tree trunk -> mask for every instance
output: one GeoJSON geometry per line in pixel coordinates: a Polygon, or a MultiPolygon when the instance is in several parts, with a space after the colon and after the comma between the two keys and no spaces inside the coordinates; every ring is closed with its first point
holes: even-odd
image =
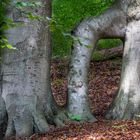
{"type": "Polygon", "coordinates": [[[87,94],[87,76],[89,67],[90,59],[96,43],[99,39],[106,38],[118,38],[123,39],[125,35],[126,18],[125,11],[124,12],[116,2],[115,4],[101,15],[97,17],[93,18],[95,17],[88,18],[82,21],[74,30],[74,35],[77,39],[73,44],[71,61],[68,79],[68,110],[70,114],[74,115],[78,115],[80,116],[82,120],[91,120],[95,121],[96,119],[92,115],[89,107],[87,94]]]}
{"type": "MultiPolygon", "coordinates": [[[[17,48],[17,50],[4,49],[2,53],[2,81],[0,101],[0,124],[2,123],[6,114],[5,112],[7,111],[8,119],[8,123],[6,133],[6,138],[14,135],[22,137],[29,136],[35,132],[45,132],[49,130],[49,127],[47,121],[59,124],[62,124],[61,120],[60,122],[61,116],[64,120],[64,113],[58,114],[60,110],[55,101],[51,93],[50,73],[51,53],[51,41],[48,23],[47,21],[39,20],[30,20],[23,16],[17,11],[9,8],[8,15],[16,22],[24,22],[24,25],[11,29],[7,31],[7,35],[9,39],[9,41],[13,46],[17,48]]],[[[40,16],[51,16],[51,0],[42,0],[43,7],[40,7],[38,11],[38,9],[32,9],[32,13],[36,14],[40,16]]]]}
{"type": "Polygon", "coordinates": [[[129,14],[133,11],[128,12],[128,15],[130,19],[128,24],[127,27],[126,33],[125,46],[123,58],[123,64],[122,68],[121,81],[119,91],[112,104],[106,114],[106,118],[111,119],[109,118],[116,119],[133,119],[138,118],[138,116],[140,113],[140,68],[140,25],[140,21],[138,15],[136,15],[136,13],[138,14],[139,13],[137,10],[140,9],[140,5],[136,5],[138,6],[136,7],[133,2],[133,6],[135,6],[130,8],[136,9],[135,13],[132,14],[135,14],[135,15],[129,14]],[[131,17],[134,16],[136,17],[131,17]]]}
{"type": "MultiPolygon", "coordinates": [[[[44,101],[44,95],[46,91],[46,83],[47,71],[48,67],[46,63],[47,61],[47,54],[46,54],[48,46],[47,47],[46,42],[50,41],[48,39],[48,33],[43,34],[43,30],[47,28],[43,22],[37,21],[30,21],[24,17],[19,17],[22,15],[18,15],[17,11],[11,11],[10,9],[9,14],[13,20],[18,21],[24,21],[24,25],[20,27],[17,27],[8,31],[9,42],[18,49],[16,50],[12,50],[4,49],[2,53],[2,74],[3,78],[2,85],[2,96],[5,102],[8,115],[8,124],[6,132],[6,136],[8,137],[15,134],[15,132],[17,136],[28,136],[32,134],[33,130],[43,132],[47,131],[49,128],[44,115],[43,110],[43,104],[40,103],[44,101]]],[[[42,15],[43,10],[38,13],[36,14],[42,15]]]]}

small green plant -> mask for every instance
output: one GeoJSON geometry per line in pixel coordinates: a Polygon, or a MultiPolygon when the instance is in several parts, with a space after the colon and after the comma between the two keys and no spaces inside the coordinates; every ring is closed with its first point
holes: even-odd
{"type": "Polygon", "coordinates": [[[120,39],[102,39],[98,41],[97,46],[98,51],[99,50],[103,49],[107,49],[111,48],[115,46],[117,46],[123,43],[122,42],[120,39]]]}
{"type": "Polygon", "coordinates": [[[75,121],[81,121],[81,116],[79,115],[68,114],[68,115],[70,119],[70,120],[75,121]]]}
{"type": "Polygon", "coordinates": [[[4,33],[5,31],[5,30],[9,29],[9,28],[14,26],[14,24],[13,20],[5,16],[6,11],[5,7],[10,3],[10,0],[2,0],[0,4],[0,48],[5,48],[6,47],[10,49],[13,49],[12,45],[9,44],[7,39],[4,33]]]}

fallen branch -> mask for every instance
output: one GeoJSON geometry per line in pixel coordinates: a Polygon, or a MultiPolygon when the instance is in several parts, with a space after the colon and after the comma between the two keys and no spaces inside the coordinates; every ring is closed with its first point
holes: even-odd
{"type": "Polygon", "coordinates": [[[113,48],[100,50],[95,50],[95,52],[93,54],[93,60],[97,61],[101,60],[105,60],[113,58],[122,56],[123,52],[123,45],[119,45],[119,46],[113,48]]]}

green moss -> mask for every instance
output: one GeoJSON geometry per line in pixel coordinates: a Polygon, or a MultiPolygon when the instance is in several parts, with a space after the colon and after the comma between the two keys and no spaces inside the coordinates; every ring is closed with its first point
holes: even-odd
{"type": "Polygon", "coordinates": [[[99,61],[104,59],[104,56],[102,54],[95,51],[93,54],[92,59],[96,61],[99,61]]]}
{"type": "Polygon", "coordinates": [[[112,60],[113,64],[115,65],[119,65],[119,67],[122,63],[122,58],[116,54],[117,55],[108,55],[110,56],[105,55],[102,53],[99,52],[101,51],[95,51],[92,56],[92,59],[96,61],[101,61],[109,59],[112,60]]]}

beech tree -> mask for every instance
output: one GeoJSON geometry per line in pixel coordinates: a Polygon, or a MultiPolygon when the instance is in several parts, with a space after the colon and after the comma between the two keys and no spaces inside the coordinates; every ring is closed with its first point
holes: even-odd
{"type": "Polygon", "coordinates": [[[76,38],[73,44],[73,48],[72,53],[70,68],[68,79],[68,110],[71,114],[78,115],[84,120],[91,120],[96,121],[95,117],[92,115],[89,107],[88,98],[87,78],[90,60],[93,51],[96,45],[95,45],[99,39],[112,38],[116,38],[121,39],[124,43],[124,47],[123,62],[120,86],[117,94],[113,102],[109,108],[106,114],[106,118],[111,119],[109,118],[116,119],[132,119],[136,117],[136,116],[140,114],[140,93],[139,95],[140,87],[140,55],[140,0],[116,0],[114,4],[102,14],[96,17],[92,17],[84,19],[77,25],[73,31],[73,34],[76,38]]]}
{"type": "MultiPolygon", "coordinates": [[[[1,75],[0,98],[0,127],[7,123],[5,136],[9,137],[14,135],[22,137],[29,136],[36,132],[45,132],[49,130],[49,123],[57,125],[63,125],[64,121],[66,121],[68,115],[79,116],[83,120],[90,120],[95,121],[96,119],[92,114],[90,110],[87,96],[88,92],[87,84],[88,82],[87,78],[90,60],[93,51],[98,40],[105,38],[118,38],[124,40],[124,50],[122,71],[120,87],[117,95],[107,112],[106,117],[116,119],[128,119],[135,118],[140,113],[139,108],[140,104],[139,85],[139,56],[140,50],[139,46],[140,28],[139,29],[140,21],[139,22],[140,14],[140,0],[116,0],[114,4],[100,16],[87,18],[78,24],[73,31],[74,39],[70,68],[68,79],[68,95],[66,107],[59,107],[56,103],[51,93],[50,74],[51,52],[51,41],[49,27],[49,22],[44,20],[30,20],[26,17],[21,15],[21,13],[9,7],[8,14],[15,22],[25,22],[22,26],[15,27],[7,31],[9,42],[17,49],[13,50],[3,49],[2,52],[1,75]]],[[[41,0],[43,7],[32,9],[32,13],[41,17],[51,15],[51,0],[41,0]]],[[[35,2],[40,2],[39,0],[35,2]]]]}
{"type": "MultiPolygon", "coordinates": [[[[16,50],[3,49],[1,54],[2,58],[1,71],[1,81],[0,108],[0,124],[3,128],[3,124],[7,123],[5,135],[6,137],[15,136],[22,137],[29,136],[36,132],[45,132],[49,130],[48,122],[57,125],[63,125],[63,121],[65,118],[65,113],[56,103],[51,93],[50,74],[51,52],[51,40],[49,28],[49,21],[44,20],[31,20],[17,10],[10,6],[7,11],[7,15],[16,22],[23,22],[24,24],[8,30],[6,33],[9,41],[13,46],[16,50]]],[[[42,17],[42,18],[47,16],[47,20],[51,15],[51,0],[37,0],[33,2],[41,2],[43,6],[31,8],[25,7],[24,11],[26,10],[32,12],[28,14],[32,18],[42,17]]]]}

